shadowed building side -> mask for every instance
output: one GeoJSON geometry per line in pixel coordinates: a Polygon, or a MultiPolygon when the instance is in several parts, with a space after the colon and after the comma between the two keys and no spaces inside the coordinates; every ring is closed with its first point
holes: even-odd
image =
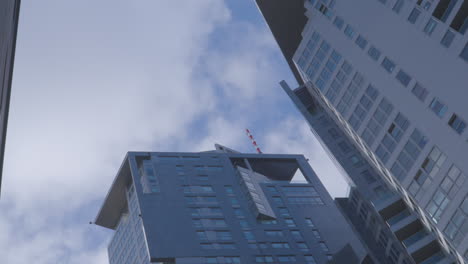
{"type": "Polygon", "coordinates": [[[0,3],[0,187],[2,178],[4,155],[6,138],[10,99],[13,71],[15,52],[17,31],[20,5],[20,0],[2,0],[0,3]]]}
{"type": "Polygon", "coordinates": [[[303,84],[303,80],[301,78],[299,73],[294,65],[293,56],[302,40],[302,31],[307,22],[307,18],[305,15],[306,10],[304,6],[304,0],[255,0],[257,5],[270,29],[286,60],[296,79],[299,84],[303,84]]]}

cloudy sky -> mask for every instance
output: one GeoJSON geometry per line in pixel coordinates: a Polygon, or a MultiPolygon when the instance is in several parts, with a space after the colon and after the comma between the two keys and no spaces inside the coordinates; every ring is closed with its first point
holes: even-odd
{"type": "Polygon", "coordinates": [[[106,247],[112,235],[111,231],[87,223],[93,220],[125,154],[128,150],[165,151],[202,151],[212,149],[215,142],[245,152],[255,151],[243,131],[249,127],[265,153],[304,153],[333,196],[344,195],[346,188],[344,182],[295,108],[278,84],[283,78],[295,87],[294,80],[253,0],[127,0],[23,0],[21,12],[0,207],[0,252],[2,263],[68,264],[107,263],[106,247]]]}

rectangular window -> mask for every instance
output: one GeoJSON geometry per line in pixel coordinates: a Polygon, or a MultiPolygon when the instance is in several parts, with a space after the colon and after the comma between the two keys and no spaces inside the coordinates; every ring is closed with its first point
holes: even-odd
{"type": "Polygon", "coordinates": [[[466,127],[466,122],[464,121],[455,114],[453,114],[448,123],[450,127],[452,127],[458,134],[462,134],[464,131],[466,127]]]}
{"type": "Polygon", "coordinates": [[[418,83],[416,83],[412,90],[412,92],[420,101],[424,102],[428,94],[428,91],[418,83]]]}
{"type": "Polygon", "coordinates": [[[381,64],[382,66],[387,72],[392,73],[395,67],[396,66],[394,62],[386,57],[385,57],[381,64]]]}
{"type": "Polygon", "coordinates": [[[303,238],[299,230],[292,230],[290,231],[292,236],[295,240],[303,240],[303,238]]]}
{"type": "Polygon", "coordinates": [[[344,25],[344,21],[341,17],[337,16],[334,21],[333,23],[337,28],[341,30],[342,29],[344,25]]]}
{"type": "Polygon", "coordinates": [[[315,259],[312,255],[306,255],[305,257],[304,255],[306,262],[306,264],[317,264],[316,260],[315,259]]]}
{"type": "Polygon", "coordinates": [[[381,53],[380,50],[379,50],[373,46],[371,46],[368,51],[368,55],[374,60],[377,61],[380,57],[381,53]]]}
{"type": "Polygon", "coordinates": [[[273,237],[283,237],[283,232],[280,230],[265,230],[265,232],[266,236],[273,237]]]}
{"type": "Polygon", "coordinates": [[[353,28],[348,24],[345,29],[344,31],[345,35],[349,38],[353,38],[355,34],[355,32],[353,28]]]}
{"type": "Polygon", "coordinates": [[[447,106],[443,103],[437,98],[434,98],[431,103],[430,106],[430,108],[438,117],[442,118],[445,114],[447,110],[447,106]]]}
{"type": "Polygon", "coordinates": [[[256,256],[255,258],[255,262],[258,263],[273,263],[274,261],[273,257],[271,256],[256,256]]]}
{"type": "Polygon", "coordinates": [[[277,220],[271,219],[261,219],[256,221],[260,224],[270,225],[273,224],[277,224],[277,220]]]}
{"type": "Polygon", "coordinates": [[[312,218],[305,218],[305,223],[306,221],[307,226],[311,227],[315,227],[315,226],[312,220],[310,219],[312,218]]]}
{"type": "Polygon", "coordinates": [[[320,247],[321,247],[324,252],[329,252],[328,246],[327,246],[325,242],[321,241],[323,242],[319,242],[320,247]]]}
{"type": "Polygon", "coordinates": [[[286,208],[279,208],[279,212],[282,217],[291,217],[291,216],[288,209],[286,208]]]}
{"type": "Polygon", "coordinates": [[[273,199],[273,200],[276,205],[280,206],[284,206],[284,203],[281,197],[277,196],[275,196],[271,198],[273,199]]]}
{"type": "MultiPolygon", "coordinates": [[[[459,56],[461,58],[464,60],[466,61],[464,62],[468,62],[468,43],[467,43],[462,51],[459,56]]],[[[468,19],[466,20],[468,21],[468,19]]],[[[468,24],[468,22],[466,23],[468,24]]]]}
{"type": "Polygon", "coordinates": [[[289,263],[296,262],[296,258],[293,256],[278,256],[278,261],[281,262],[285,262],[289,263]]]}
{"type": "Polygon", "coordinates": [[[419,191],[423,185],[428,185],[432,182],[432,178],[437,175],[444,163],[446,159],[445,154],[440,151],[437,147],[433,147],[433,148],[421,165],[421,169],[419,169],[414,178],[414,179],[409,188],[410,193],[415,196],[419,191]]]}
{"type": "Polygon", "coordinates": [[[416,22],[418,18],[421,13],[420,9],[414,8],[410,14],[408,18],[408,21],[413,24],[415,24],[415,22],[416,22]]]}
{"type": "Polygon", "coordinates": [[[468,1],[463,1],[463,2],[457,13],[451,23],[450,27],[455,30],[459,32],[463,35],[466,31],[468,28],[468,1]]]}
{"type": "Polygon", "coordinates": [[[288,218],[284,219],[285,223],[288,227],[296,227],[296,225],[293,219],[291,218],[288,218]]]}
{"type": "Polygon", "coordinates": [[[451,30],[447,30],[447,31],[441,40],[441,42],[440,42],[444,47],[449,48],[455,37],[455,32],[454,34],[451,30]]]}
{"type": "Polygon", "coordinates": [[[437,22],[433,19],[431,18],[426,25],[423,30],[424,32],[425,33],[430,36],[432,34],[435,29],[437,25],[437,22]]]}
{"type": "Polygon", "coordinates": [[[298,243],[297,242],[297,246],[301,251],[308,252],[309,250],[309,248],[306,243],[302,242],[298,243]]]}
{"type": "Polygon", "coordinates": [[[454,7],[457,2],[457,0],[441,0],[438,4],[434,10],[432,15],[436,18],[442,21],[442,22],[446,22],[447,19],[454,7]]]}
{"type": "Polygon", "coordinates": [[[365,49],[367,45],[368,41],[361,35],[359,35],[356,40],[355,42],[361,49],[365,49]]]}
{"type": "Polygon", "coordinates": [[[247,240],[255,240],[255,238],[252,232],[250,231],[243,231],[244,238],[247,240]]]}
{"type": "Polygon", "coordinates": [[[290,247],[289,243],[285,242],[272,242],[271,245],[272,248],[277,249],[289,249],[290,247]]]}
{"type": "Polygon", "coordinates": [[[408,86],[411,80],[411,78],[407,73],[402,70],[399,70],[396,76],[396,78],[400,83],[406,87],[408,86]]]}
{"type": "Polygon", "coordinates": [[[456,247],[461,242],[466,235],[468,231],[466,227],[468,224],[468,197],[465,197],[464,201],[460,205],[457,211],[455,212],[446,228],[445,228],[444,232],[447,236],[453,243],[456,247]]]}
{"type": "Polygon", "coordinates": [[[404,0],[397,0],[393,8],[392,9],[394,12],[399,13],[400,13],[401,10],[404,4],[404,0]]]}

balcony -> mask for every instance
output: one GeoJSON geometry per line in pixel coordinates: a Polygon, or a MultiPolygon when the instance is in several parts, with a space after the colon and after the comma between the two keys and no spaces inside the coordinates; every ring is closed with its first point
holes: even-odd
{"type": "Polygon", "coordinates": [[[391,196],[381,199],[378,200],[373,202],[374,206],[376,209],[385,220],[392,218],[392,217],[397,215],[403,211],[407,208],[406,205],[402,199],[399,195],[391,195],[391,196]]]}
{"type": "Polygon", "coordinates": [[[425,237],[429,235],[424,229],[423,229],[418,232],[417,232],[404,240],[402,242],[408,249],[417,242],[424,238],[425,237]]]}
{"type": "Polygon", "coordinates": [[[446,257],[444,253],[441,251],[440,251],[426,259],[421,262],[418,263],[421,264],[436,264],[451,263],[451,261],[454,261],[446,257]]]}
{"type": "Polygon", "coordinates": [[[387,220],[387,223],[389,226],[393,226],[402,220],[411,215],[411,214],[409,210],[405,210],[392,217],[387,220]]]}

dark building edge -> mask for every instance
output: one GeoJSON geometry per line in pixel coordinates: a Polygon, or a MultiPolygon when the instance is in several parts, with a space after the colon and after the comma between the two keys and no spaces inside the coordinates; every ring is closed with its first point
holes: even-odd
{"type": "Polygon", "coordinates": [[[3,130],[1,131],[2,135],[2,142],[0,148],[0,193],[1,195],[2,180],[3,176],[3,172],[4,158],[6,142],[7,131],[9,112],[10,105],[11,89],[13,77],[13,73],[15,57],[16,49],[17,33],[18,29],[19,19],[21,0],[16,0],[15,2],[13,19],[12,42],[12,48],[11,52],[10,61],[11,68],[9,69],[8,78],[9,78],[7,88],[6,86],[5,93],[6,98],[5,101],[5,111],[3,123],[3,130]]]}
{"type": "Polygon", "coordinates": [[[285,58],[299,85],[303,84],[302,79],[292,59],[294,54],[302,40],[302,31],[308,20],[306,16],[305,17],[306,10],[304,6],[304,0],[255,0],[258,7],[271,31],[285,58]]]}

